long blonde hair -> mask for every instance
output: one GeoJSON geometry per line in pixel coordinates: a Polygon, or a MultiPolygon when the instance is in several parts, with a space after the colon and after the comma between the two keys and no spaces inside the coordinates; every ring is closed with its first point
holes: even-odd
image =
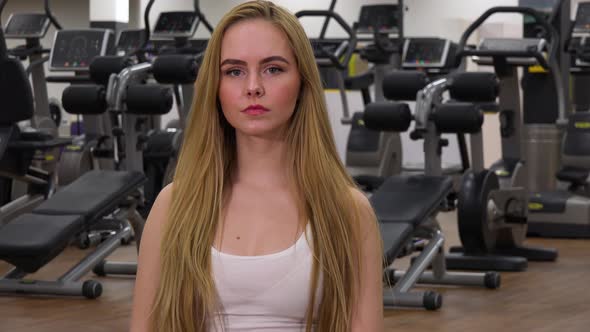
{"type": "Polygon", "coordinates": [[[311,331],[313,319],[317,320],[317,330],[322,331],[346,331],[350,329],[352,309],[358,287],[360,264],[360,229],[359,218],[360,208],[355,202],[351,189],[355,185],[338,157],[327,112],[323,89],[311,45],[300,23],[294,15],[269,1],[251,1],[235,7],[221,19],[210,39],[195,86],[195,95],[175,175],[170,209],[161,244],[161,275],[151,318],[151,326],[153,331],[206,331],[210,328],[215,311],[221,308],[212,274],[211,249],[220,220],[225,188],[236,160],[235,131],[224,118],[218,102],[221,44],[225,32],[229,26],[246,19],[266,19],[284,32],[295,56],[302,84],[297,107],[290,121],[286,136],[290,169],[302,215],[310,222],[314,257],[312,270],[310,302],[306,313],[306,331],[311,331]],[[321,300],[314,295],[321,281],[321,300]],[[313,309],[319,300],[319,311],[314,318],[313,309]]]}

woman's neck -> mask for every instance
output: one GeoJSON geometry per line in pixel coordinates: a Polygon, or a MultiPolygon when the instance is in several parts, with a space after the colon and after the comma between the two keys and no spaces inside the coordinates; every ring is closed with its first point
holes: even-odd
{"type": "Polygon", "coordinates": [[[234,184],[241,184],[254,185],[258,187],[266,187],[289,186],[287,171],[288,167],[287,156],[287,147],[284,139],[264,138],[242,135],[236,132],[236,166],[233,181],[234,184]]]}

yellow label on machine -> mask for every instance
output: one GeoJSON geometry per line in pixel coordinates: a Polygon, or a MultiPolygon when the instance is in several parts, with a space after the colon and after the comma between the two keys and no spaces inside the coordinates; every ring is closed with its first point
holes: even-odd
{"type": "Polygon", "coordinates": [[[361,126],[365,126],[365,123],[363,119],[359,119],[357,122],[357,124],[361,126]]]}
{"type": "Polygon", "coordinates": [[[51,155],[46,155],[45,158],[46,161],[51,161],[55,160],[55,156],[51,155]]]}
{"type": "Polygon", "coordinates": [[[543,204],[539,203],[529,203],[528,207],[530,211],[531,210],[542,210],[543,208],[543,204]]]}
{"type": "Polygon", "coordinates": [[[79,151],[83,148],[81,146],[77,145],[68,145],[66,148],[66,150],[71,151],[79,151]]]}
{"type": "Polygon", "coordinates": [[[531,73],[547,73],[548,71],[546,69],[539,65],[534,65],[536,66],[529,66],[528,68],[528,72],[531,73]]]}
{"type": "Polygon", "coordinates": [[[589,129],[590,127],[590,122],[575,122],[575,128],[580,129],[589,129]]]}
{"type": "Polygon", "coordinates": [[[509,176],[510,174],[511,173],[506,170],[496,170],[495,173],[496,175],[501,176],[509,176]]]}

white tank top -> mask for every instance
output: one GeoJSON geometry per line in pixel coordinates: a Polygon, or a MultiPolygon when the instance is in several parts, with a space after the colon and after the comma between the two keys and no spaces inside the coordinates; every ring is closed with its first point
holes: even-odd
{"type": "MultiPolygon", "coordinates": [[[[312,252],[308,242],[309,226],[293,246],[283,251],[271,254],[258,256],[242,256],[227,254],[212,248],[212,266],[214,279],[223,309],[214,318],[212,331],[221,331],[219,320],[223,321],[226,332],[267,331],[305,331],[306,313],[309,301],[312,266],[312,252]]],[[[316,313],[321,299],[321,293],[318,288],[316,292],[316,306],[313,313],[316,313]]]]}

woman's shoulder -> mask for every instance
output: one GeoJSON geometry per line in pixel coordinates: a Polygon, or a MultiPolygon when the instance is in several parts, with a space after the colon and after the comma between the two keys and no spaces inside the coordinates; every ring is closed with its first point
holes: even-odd
{"type": "Polygon", "coordinates": [[[160,227],[165,223],[168,218],[168,213],[171,203],[172,199],[173,187],[173,183],[170,183],[163,188],[158,195],[151,208],[148,218],[148,223],[152,222],[159,225],[160,227]]]}
{"type": "Polygon", "coordinates": [[[359,208],[361,213],[364,213],[372,211],[372,207],[370,202],[367,196],[364,192],[359,189],[355,187],[350,187],[350,189],[354,203],[359,208]]]}
{"type": "Polygon", "coordinates": [[[163,188],[158,195],[154,203],[153,208],[163,209],[168,210],[169,207],[172,200],[172,196],[174,185],[173,183],[170,183],[163,188]]]}
{"type": "Polygon", "coordinates": [[[368,198],[364,192],[355,187],[350,188],[354,204],[357,210],[356,212],[358,217],[358,224],[362,230],[364,240],[368,236],[371,238],[378,238],[378,224],[376,218],[375,213],[371,204],[368,198]]]}

